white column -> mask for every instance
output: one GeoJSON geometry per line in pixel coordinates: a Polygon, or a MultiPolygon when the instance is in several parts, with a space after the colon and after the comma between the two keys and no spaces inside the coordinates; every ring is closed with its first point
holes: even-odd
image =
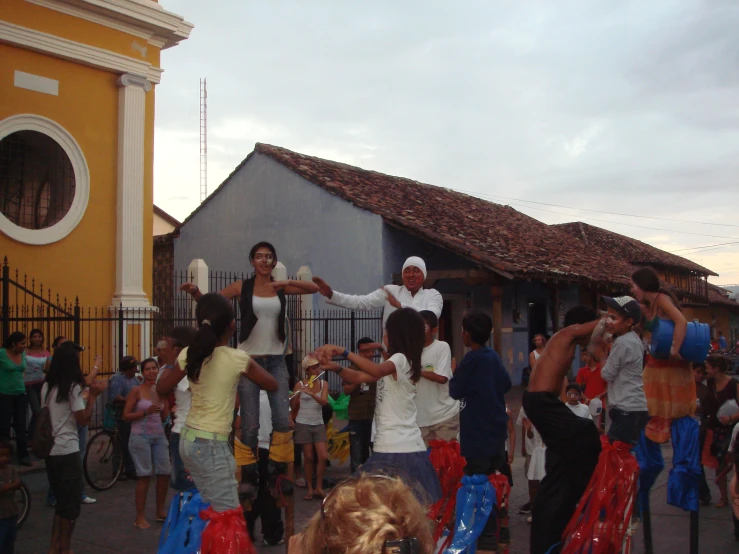
{"type": "MultiPolygon", "coordinates": [[[[203,259],[193,259],[189,265],[187,271],[189,278],[193,284],[197,286],[199,290],[202,294],[207,294],[209,291],[209,270],[207,265],[203,259]]],[[[195,316],[196,302],[192,301],[192,309],[193,319],[195,316]]]]}
{"type": "Polygon", "coordinates": [[[284,264],[278,261],[275,265],[271,274],[273,278],[277,281],[286,280],[287,278],[287,270],[284,264]]]}
{"type": "Polygon", "coordinates": [[[118,130],[117,213],[117,247],[116,290],[112,304],[127,307],[141,307],[150,305],[149,299],[143,290],[144,184],[144,150],[146,112],[145,105],[147,92],[151,90],[151,83],[143,77],[125,73],[118,80],[119,91],[118,130]]]}

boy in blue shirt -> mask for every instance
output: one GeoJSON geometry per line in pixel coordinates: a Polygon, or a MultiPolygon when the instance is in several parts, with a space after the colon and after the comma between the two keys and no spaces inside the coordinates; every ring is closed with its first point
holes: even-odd
{"type": "MultiPolygon", "coordinates": [[[[508,418],[504,396],[511,389],[511,380],[498,355],[492,348],[486,346],[493,328],[492,319],[480,310],[471,310],[464,317],[462,322],[464,346],[470,349],[459,364],[453,377],[449,382],[449,396],[460,401],[460,437],[461,453],[467,463],[464,469],[466,475],[482,474],[487,475],[495,473],[506,461],[505,444],[508,430],[507,426],[508,418]]],[[[477,544],[479,550],[495,551],[497,544],[496,536],[497,526],[496,519],[492,513],[477,544]]]]}

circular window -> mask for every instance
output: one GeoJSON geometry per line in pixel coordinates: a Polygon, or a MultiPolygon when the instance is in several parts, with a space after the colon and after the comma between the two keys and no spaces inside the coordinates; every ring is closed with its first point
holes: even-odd
{"type": "Polygon", "coordinates": [[[45,134],[35,131],[17,131],[0,140],[0,212],[9,220],[16,225],[26,229],[46,229],[58,223],[69,211],[75,194],[75,179],[71,161],[59,144],[45,134]]]}
{"type": "Polygon", "coordinates": [[[56,123],[43,117],[31,115],[19,115],[0,121],[0,230],[10,237],[29,244],[48,244],[62,239],[74,229],[81,219],[87,205],[89,194],[89,175],[85,158],[76,142],[67,131],[56,123]]]}

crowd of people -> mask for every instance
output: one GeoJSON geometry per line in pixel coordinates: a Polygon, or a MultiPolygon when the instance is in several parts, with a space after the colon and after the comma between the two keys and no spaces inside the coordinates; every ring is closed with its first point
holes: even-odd
{"type": "MultiPolygon", "coordinates": [[[[188,282],[181,288],[195,299],[197,327],[175,327],[157,345],[157,356],[138,362],[132,355],[120,359],[119,370],[107,383],[97,378],[100,358],[83,374],[78,345],[61,336],[53,342],[53,356],[45,349],[42,331],[11,334],[0,351],[0,474],[6,476],[0,489],[0,551],[14,541],[13,511],[7,500],[20,481],[10,462],[10,428],[14,429],[16,454],[20,465],[30,465],[28,439],[38,452],[50,433],[52,446],[44,455],[50,488],[48,502],[55,507],[50,552],[68,553],[81,504],[95,502],[85,496],[80,458],[94,401],[106,388],[125,447],[121,455],[125,477],[136,479],[134,527],[150,528],[145,506],[151,480],[155,482],[155,521],[165,522],[167,491],[197,492],[210,507],[208,513],[253,536],[256,518],[261,518],[264,544],[279,544],[284,533],[279,504],[294,488],[293,461],[303,458],[306,501],[320,499],[320,508],[302,532],[291,539],[290,553],[345,552],[381,552],[389,546],[417,554],[434,552],[433,523],[426,518],[428,507],[444,498],[438,471],[431,463],[428,450],[458,441],[466,476],[506,476],[510,485],[517,438],[505,397],[513,383],[490,341],[494,323],[484,311],[470,309],[462,319],[462,340],[467,352],[458,364],[437,332],[443,304],[439,291],[422,287],[428,274],[423,259],[410,256],[402,268],[403,285],[389,285],[364,296],[343,295],[318,276],[311,282],[272,279],[278,253],[270,243],[260,242],[248,254],[255,276],[207,295],[188,282]],[[285,358],[290,346],[285,296],[320,293],[332,304],[353,309],[383,308],[384,337],[364,337],[354,345],[324,344],[302,360],[300,377],[292,385],[285,358]],[[323,487],[329,447],[324,414],[330,396],[324,372],[335,372],[349,397],[350,464],[353,477],[328,490],[323,487]],[[240,306],[238,348],[228,346],[237,328],[232,299],[240,306]],[[30,404],[34,418],[27,430],[25,416],[30,404]]],[[[535,335],[529,360],[530,372],[517,420],[529,498],[518,510],[529,517],[531,553],[543,554],[568,545],[566,533],[605,449],[612,445],[659,444],[675,438],[675,422],[694,417],[701,423],[694,439],[703,452],[700,495],[704,505],[712,500],[703,467],[715,468],[721,497],[716,507],[731,505],[739,515],[736,475],[726,483],[736,460],[736,439],[739,393],[722,356],[714,353],[702,364],[691,364],[679,356],[687,323],[677,301],[650,269],[640,269],[632,275],[632,296],[604,297],[606,316],[582,305],[566,312],[563,329],[550,337],[535,335]],[[644,350],[643,333],[662,319],[672,320],[675,329],[669,359],[657,359],[644,350]],[[567,379],[577,355],[583,362],[575,380],[567,379]]],[[[511,537],[501,535],[503,513],[493,510],[476,540],[478,549],[489,553],[511,537]]],[[[735,517],[735,535],[739,541],[739,520],[735,517]]]]}

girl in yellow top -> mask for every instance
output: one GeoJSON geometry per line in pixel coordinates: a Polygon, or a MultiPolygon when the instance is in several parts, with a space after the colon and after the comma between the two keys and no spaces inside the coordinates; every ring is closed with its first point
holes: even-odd
{"type": "Polygon", "coordinates": [[[233,420],[233,410],[239,378],[243,375],[266,390],[277,390],[278,382],[243,351],[229,347],[228,343],[235,330],[235,321],[231,303],[220,294],[205,294],[198,300],[196,311],[198,326],[192,345],[180,352],[175,368],[162,378],[157,385],[157,391],[161,394],[167,394],[187,374],[192,394],[191,408],[180,437],[180,455],[202,497],[217,512],[234,511],[234,517],[243,520],[238,498],[237,483],[234,476],[236,467],[235,460],[228,443],[233,420]]]}

